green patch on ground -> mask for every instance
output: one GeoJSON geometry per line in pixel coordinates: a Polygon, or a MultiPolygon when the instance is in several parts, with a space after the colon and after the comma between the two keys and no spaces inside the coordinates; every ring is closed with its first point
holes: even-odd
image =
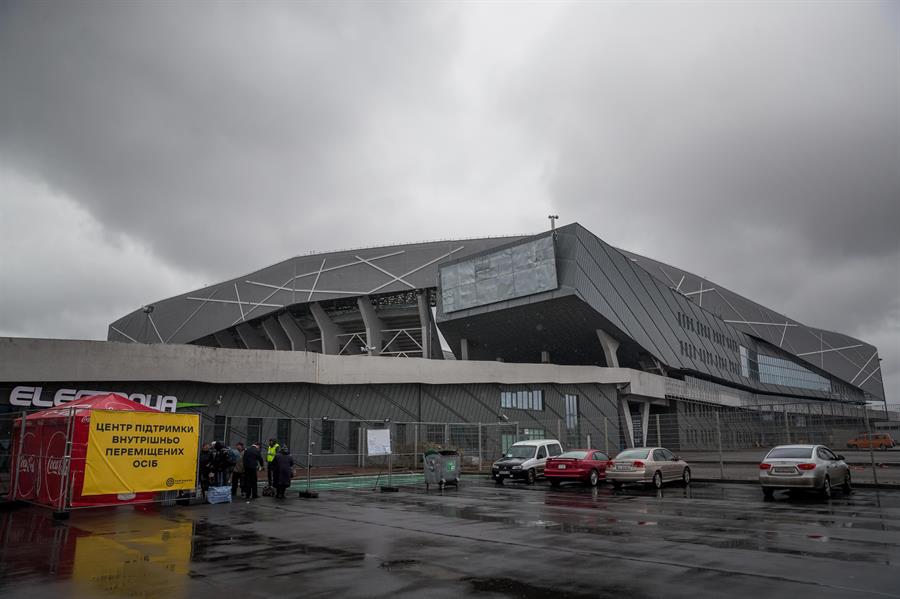
{"type": "MultiPolygon", "coordinates": [[[[316,478],[311,480],[311,490],[319,490],[373,488],[377,486],[388,485],[388,478],[386,474],[379,476],[374,475],[352,476],[345,476],[326,478],[316,478]]],[[[394,486],[424,485],[424,475],[420,473],[413,474],[395,474],[391,477],[390,484],[394,486]]],[[[306,479],[294,479],[289,490],[295,491],[306,490],[307,484],[306,479]]]]}

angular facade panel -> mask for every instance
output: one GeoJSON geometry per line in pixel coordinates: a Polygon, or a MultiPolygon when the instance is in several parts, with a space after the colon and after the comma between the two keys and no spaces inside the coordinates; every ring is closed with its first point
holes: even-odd
{"type": "Polygon", "coordinates": [[[689,376],[757,393],[821,399],[884,398],[877,348],[846,335],[813,328],[747,299],[715,283],[669,265],[609,246],[577,223],[534,236],[447,241],[372,248],[297,257],[241,277],[145,306],[109,325],[109,340],[145,343],[189,343],[219,347],[272,347],[279,350],[310,350],[345,355],[440,357],[429,308],[435,312],[437,324],[455,358],[630,367],[680,379],[689,376]]]}

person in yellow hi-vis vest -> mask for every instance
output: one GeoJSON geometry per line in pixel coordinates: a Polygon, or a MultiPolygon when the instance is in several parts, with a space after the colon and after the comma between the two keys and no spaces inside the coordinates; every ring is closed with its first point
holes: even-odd
{"type": "Polygon", "coordinates": [[[267,455],[266,457],[267,461],[267,476],[268,486],[273,486],[273,461],[279,450],[280,446],[275,438],[270,438],[268,442],[267,455]]]}

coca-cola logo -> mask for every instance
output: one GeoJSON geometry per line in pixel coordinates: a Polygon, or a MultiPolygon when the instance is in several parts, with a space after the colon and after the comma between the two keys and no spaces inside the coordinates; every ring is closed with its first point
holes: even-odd
{"type": "Polygon", "coordinates": [[[50,457],[47,461],[47,470],[48,474],[53,474],[58,476],[62,476],[63,462],[63,458],[58,458],[50,457]]]}
{"type": "Polygon", "coordinates": [[[66,434],[62,431],[56,431],[50,437],[44,449],[46,457],[43,463],[43,482],[45,486],[45,493],[50,503],[55,505],[65,491],[62,488],[63,468],[63,464],[66,442],[66,434]]]}
{"type": "Polygon", "coordinates": [[[36,471],[36,461],[34,455],[22,455],[18,457],[18,462],[17,467],[19,472],[22,473],[34,474],[36,471]]]}

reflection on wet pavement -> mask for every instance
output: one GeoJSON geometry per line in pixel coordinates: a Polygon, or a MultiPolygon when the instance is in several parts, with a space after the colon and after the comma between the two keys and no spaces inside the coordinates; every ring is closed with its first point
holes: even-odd
{"type": "Polygon", "coordinates": [[[202,595],[372,597],[599,597],[628,596],[715,597],[726,583],[732,596],[816,594],[820,596],[899,596],[897,566],[900,555],[900,492],[864,490],[828,501],[807,495],[779,495],[775,502],[765,502],[754,485],[696,485],[652,490],[512,485],[498,487],[472,477],[458,489],[428,492],[412,486],[390,496],[365,490],[328,491],[314,501],[261,499],[255,502],[213,506],[130,508],[79,511],[66,522],[53,521],[49,512],[33,507],[0,512],[0,589],[3,597],[62,596],[176,598],[202,595]]]}

